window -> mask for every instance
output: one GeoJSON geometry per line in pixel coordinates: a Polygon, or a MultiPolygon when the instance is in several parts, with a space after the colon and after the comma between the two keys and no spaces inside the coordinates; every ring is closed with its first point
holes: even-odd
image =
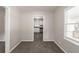
{"type": "Polygon", "coordinates": [[[79,7],[74,7],[67,9],[65,12],[65,26],[64,24],[65,28],[64,30],[65,32],[65,38],[68,38],[79,41],[79,7]]]}

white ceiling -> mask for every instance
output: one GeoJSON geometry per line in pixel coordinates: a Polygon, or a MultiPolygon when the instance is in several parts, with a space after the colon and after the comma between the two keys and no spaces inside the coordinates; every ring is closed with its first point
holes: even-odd
{"type": "Polygon", "coordinates": [[[20,6],[18,7],[20,11],[52,11],[57,7],[55,6],[20,6]]]}

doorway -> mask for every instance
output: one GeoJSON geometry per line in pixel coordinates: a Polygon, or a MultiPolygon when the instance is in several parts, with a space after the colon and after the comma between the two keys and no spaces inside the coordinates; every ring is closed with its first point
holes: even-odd
{"type": "Polygon", "coordinates": [[[34,41],[43,41],[43,16],[35,16],[34,19],[34,41]]]}

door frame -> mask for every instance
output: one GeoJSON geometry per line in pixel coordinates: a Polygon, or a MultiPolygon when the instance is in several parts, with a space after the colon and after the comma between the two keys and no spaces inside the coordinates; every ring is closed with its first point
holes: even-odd
{"type": "Polygon", "coordinates": [[[9,53],[10,51],[10,19],[11,21],[10,16],[10,8],[11,7],[5,6],[5,53],[9,53]]]}
{"type": "Polygon", "coordinates": [[[43,41],[44,39],[44,19],[45,19],[44,15],[34,15],[32,19],[33,19],[33,27],[32,25],[33,29],[33,42],[34,40],[34,18],[38,16],[42,16],[43,20],[43,41]]]}

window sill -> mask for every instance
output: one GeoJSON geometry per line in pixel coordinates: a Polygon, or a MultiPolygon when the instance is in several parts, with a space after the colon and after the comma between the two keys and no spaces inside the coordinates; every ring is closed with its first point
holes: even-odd
{"type": "Polygon", "coordinates": [[[76,39],[74,38],[65,37],[64,39],[78,46],[79,46],[79,39],[74,40],[76,39]]]}

